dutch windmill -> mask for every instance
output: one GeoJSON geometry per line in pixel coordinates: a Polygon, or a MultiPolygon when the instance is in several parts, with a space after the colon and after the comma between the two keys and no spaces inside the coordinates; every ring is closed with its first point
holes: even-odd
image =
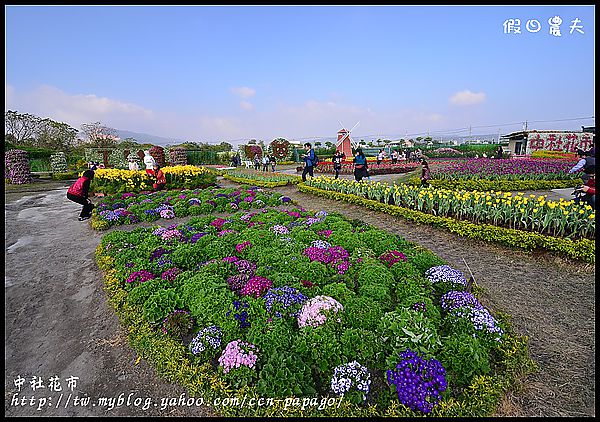
{"type": "Polygon", "coordinates": [[[352,149],[358,147],[352,140],[350,136],[352,130],[353,130],[358,126],[360,122],[357,122],[351,130],[345,129],[343,124],[340,122],[342,129],[338,131],[338,138],[336,142],[336,150],[344,153],[346,157],[352,157],[352,149]]]}

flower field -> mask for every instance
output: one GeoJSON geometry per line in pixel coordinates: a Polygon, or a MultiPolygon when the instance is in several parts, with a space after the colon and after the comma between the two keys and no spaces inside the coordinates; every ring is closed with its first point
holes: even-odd
{"type": "Polygon", "coordinates": [[[271,188],[277,186],[284,186],[290,184],[297,184],[302,180],[300,176],[294,175],[290,175],[283,173],[265,172],[252,170],[244,171],[234,171],[228,170],[223,175],[223,177],[229,180],[240,183],[250,183],[254,185],[271,188]]]}
{"type": "Polygon", "coordinates": [[[485,178],[491,180],[567,180],[576,179],[581,176],[574,174],[568,174],[569,169],[573,167],[576,162],[562,159],[521,159],[517,160],[503,159],[480,158],[478,159],[452,160],[436,160],[430,162],[431,178],[441,180],[455,180],[459,179],[466,180],[485,178]]]}
{"type": "MultiPolygon", "coordinates": [[[[400,162],[396,164],[391,164],[391,162],[383,162],[379,165],[374,162],[369,162],[373,160],[368,160],[368,167],[370,175],[397,174],[406,173],[414,170],[418,167],[417,163],[400,162]]],[[[314,169],[315,173],[334,173],[333,163],[329,161],[324,162],[319,162],[318,166],[314,169]]],[[[340,174],[353,174],[355,164],[344,162],[340,170],[340,174]]]]}
{"type": "MultiPolygon", "coordinates": [[[[514,383],[514,378],[531,369],[524,340],[512,333],[506,317],[492,314],[477,300],[477,289],[459,272],[429,251],[379,229],[337,215],[294,208],[281,210],[260,209],[232,210],[230,216],[195,216],[182,225],[139,227],[131,231],[113,231],[104,235],[96,253],[97,263],[105,273],[106,290],[121,322],[128,327],[130,342],[142,357],[156,364],[158,372],[205,398],[227,395],[278,399],[322,396],[342,399],[336,408],[284,409],[283,402],[260,408],[223,408],[225,414],[243,416],[420,416],[487,416],[493,414],[502,393],[514,383]]],[[[125,199],[141,202],[133,196],[125,199]]]]}
{"type": "Polygon", "coordinates": [[[580,205],[570,201],[547,201],[545,196],[514,194],[507,192],[486,192],[423,188],[404,184],[391,186],[384,183],[364,181],[359,182],[325,177],[316,177],[306,182],[307,185],[324,190],[356,195],[388,204],[392,204],[414,210],[438,216],[450,217],[454,219],[487,224],[519,230],[531,231],[555,237],[574,239],[595,239],[595,211],[588,205],[580,205]]]}
{"type": "Polygon", "coordinates": [[[107,197],[98,203],[92,214],[92,228],[99,230],[107,229],[112,226],[126,224],[135,224],[141,221],[147,221],[151,222],[162,219],[208,214],[215,212],[228,212],[268,206],[276,206],[291,202],[290,198],[274,192],[266,192],[256,187],[252,187],[248,189],[235,189],[231,188],[221,189],[212,187],[205,189],[160,191],[141,194],[126,193],[107,197]]]}
{"type": "MultiPolygon", "coordinates": [[[[149,191],[153,190],[154,179],[149,176],[142,170],[137,171],[114,169],[99,169],[95,171],[95,175],[90,188],[91,192],[108,194],[149,191]]],[[[215,172],[205,168],[189,165],[184,166],[161,167],[167,181],[167,187],[173,187],[190,189],[199,188],[204,188],[215,184],[216,180],[215,172]]]]}

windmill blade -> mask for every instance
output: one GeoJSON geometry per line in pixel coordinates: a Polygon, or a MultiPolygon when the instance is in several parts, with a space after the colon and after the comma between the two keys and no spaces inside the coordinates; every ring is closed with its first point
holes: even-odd
{"type": "Polygon", "coordinates": [[[349,138],[349,132],[347,132],[344,136],[337,141],[336,142],[336,147],[342,143],[348,136],[349,138]]]}
{"type": "Polygon", "coordinates": [[[360,122],[358,121],[352,128],[349,132],[349,133],[353,131],[359,124],[360,122]]]}

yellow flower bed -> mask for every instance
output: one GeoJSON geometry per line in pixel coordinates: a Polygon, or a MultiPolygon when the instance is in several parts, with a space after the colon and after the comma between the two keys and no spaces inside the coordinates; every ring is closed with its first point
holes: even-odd
{"type": "MultiPolygon", "coordinates": [[[[90,189],[94,192],[100,192],[108,194],[128,192],[138,192],[153,189],[152,185],[155,181],[154,177],[148,176],[144,170],[102,169],[97,169],[90,189]]],[[[215,184],[216,178],[215,174],[206,168],[190,165],[183,166],[169,166],[161,168],[167,181],[167,186],[172,189],[204,187],[215,184]]]]}

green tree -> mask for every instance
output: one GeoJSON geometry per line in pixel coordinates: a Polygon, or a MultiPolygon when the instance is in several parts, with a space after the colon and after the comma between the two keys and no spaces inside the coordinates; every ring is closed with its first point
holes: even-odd
{"type": "Polygon", "coordinates": [[[35,146],[35,135],[41,120],[40,118],[34,115],[26,113],[25,114],[21,114],[16,111],[8,110],[10,111],[5,112],[5,135],[8,134],[13,136],[15,145],[35,146]]]}
{"type": "Polygon", "coordinates": [[[47,118],[39,121],[36,133],[36,147],[58,150],[70,151],[75,147],[78,130],[65,123],[55,121],[47,118]]]}

